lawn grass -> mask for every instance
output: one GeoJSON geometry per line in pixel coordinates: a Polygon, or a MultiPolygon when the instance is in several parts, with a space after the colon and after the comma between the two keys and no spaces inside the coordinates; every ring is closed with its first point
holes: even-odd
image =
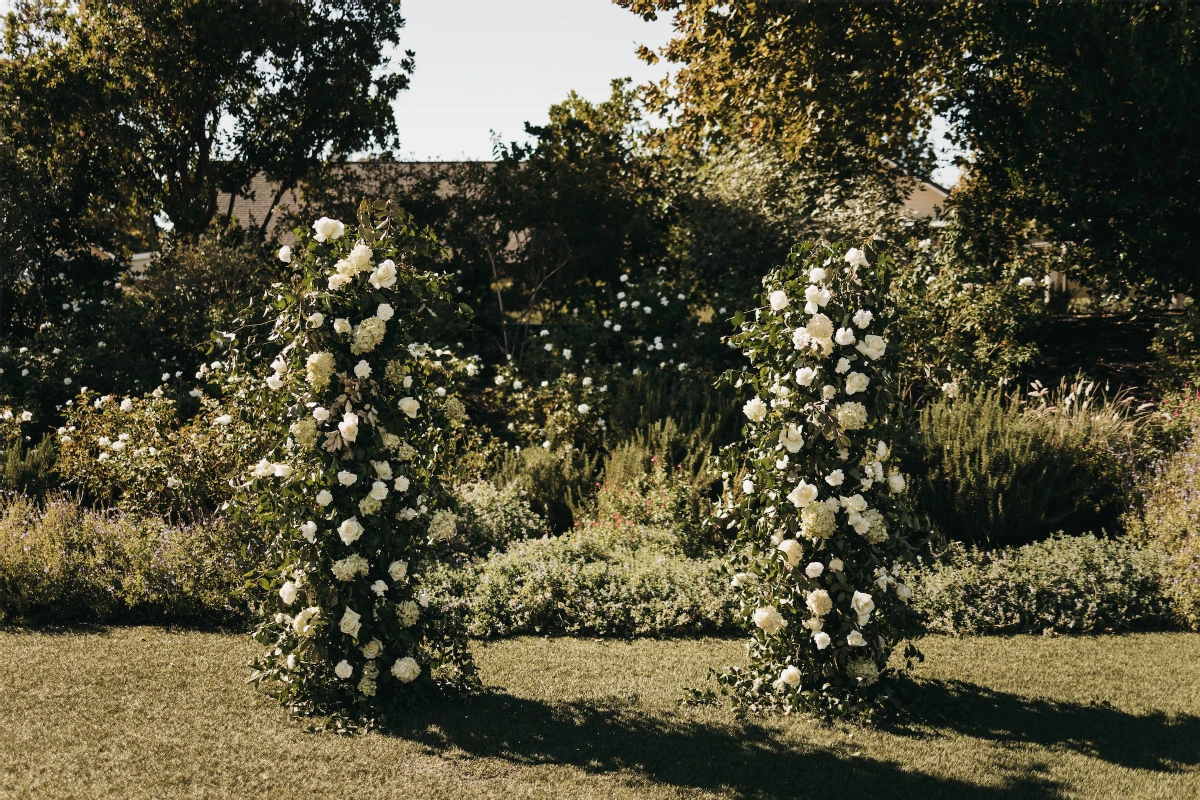
{"type": "Polygon", "coordinates": [[[678,708],[683,685],[701,685],[708,667],[741,660],[742,645],[729,640],[615,641],[527,638],[476,646],[484,681],[502,690],[462,703],[443,703],[416,714],[409,726],[394,735],[337,736],[311,733],[244,681],[253,645],[245,636],[113,627],[64,633],[0,630],[0,796],[43,798],[379,798],[533,797],[610,798],[722,797],[905,798],[1200,798],[1200,634],[1147,634],[1085,638],[930,638],[921,643],[929,659],[919,669],[920,693],[931,706],[954,709],[948,717],[878,731],[789,717],[739,720],[726,708],[678,708]]]}

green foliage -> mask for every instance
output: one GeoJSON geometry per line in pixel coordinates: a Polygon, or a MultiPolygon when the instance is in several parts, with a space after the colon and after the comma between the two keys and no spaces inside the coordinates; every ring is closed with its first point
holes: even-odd
{"type": "Polygon", "coordinates": [[[1143,479],[1143,503],[1139,513],[1131,513],[1126,520],[1132,536],[1141,542],[1160,551],[1165,559],[1164,593],[1171,599],[1178,622],[1194,630],[1200,628],[1200,479],[1200,435],[1194,434],[1170,460],[1156,464],[1143,479]]]}
{"type": "Polygon", "coordinates": [[[261,544],[223,518],[211,518],[175,527],[158,519],[87,511],[69,498],[48,499],[44,506],[17,495],[0,501],[0,620],[25,623],[138,622],[219,624],[243,621],[249,611],[240,591],[244,574],[261,556],[261,544]]]}
{"type": "Polygon", "coordinates": [[[1155,355],[1159,382],[1168,386],[1178,385],[1195,380],[1200,374],[1200,305],[1192,301],[1182,312],[1172,317],[1157,330],[1151,348],[1155,355]]]}
{"type": "Polygon", "coordinates": [[[1037,364],[1036,334],[1049,315],[1039,280],[1053,268],[1065,269],[1056,256],[1045,250],[1021,250],[1017,256],[995,262],[970,239],[972,218],[958,208],[949,212],[946,225],[921,242],[910,241],[906,260],[891,285],[891,302],[901,316],[904,332],[902,369],[911,387],[919,392],[963,379],[990,384],[1014,380],[1037,364]]]}
{"type": "Polygon", "coordinates": [[[1092,383],[1062,386],[1056,395],[1022,402],[1019,395],[983,390],[955,399],[946,396],[921,411],[922,449],[913,467],[920,508],[928,514],[940,534],[953,540],[991,547],[1019,544],[1043,538],[1060,529],[1072,533],[1103,529],[1114,532],[1129,502],[1129,486],[1141,433],[1125,402],[1108,402],[1092,383]]]}
{"type": "Polygon", "coordinates": [[[50,489],[57,485],[57,477],[53,474],[57,456],[54,441],[51,437],[45,437],[35,445],[26,448],[16,441],[6,449],[0,449],[0,491],[19,493],[34,497],[42,497],[50,489]]]}
{"type": "Polygon", "coordinates": [[[707,462],[714,450],[714,427],[683,432],[672,417],[668,417],[611,449],[603,464],[603,479],[594,499],[598,519],[666,528],[674,532],[683,554],[694,557],[710,553],[722,542],[721,532],[713,526],[710,516],[713,478],[709,475],[707,462]]]}
{"type": "Polygon", "coordinates": [[[546,521],[533,510],[528,499],[514,486],[499,487],[487,481],[478,481],[459,488],[456,493],[456,509],[461,525],[460,540],[473,551],[486,553],[494,549],[504,550],[511,544],[527,538],[537,538],[550,532],[546,521]]]}
{"type": "Polygon", "coordinates": [[[528,499],[533,510],[547,520],[552,530],[558,532],[568,530],[584,517],[581,513],[585,496],[595,482],[599,457],[574,448],[553,449],[537,447],[528,447],[508,454],[501,463],[494,477],[496,485],[515,489],[528,499]]]}
{"type": "Polygon", "coordinates": [[[527,540],[478,564],[455,570],[444,567],[427,575],[423,584],[439,603],[462,600],[469,610],[471,636],[486,638],[527,634],[625,637],[712,634],[733,629],[736,607],[719,559],[690,559],[680,555],[680,541],[670,532],[619,521],[587,522],[558,537],[527,540]]]}
{"type": "Polygon", "coordinates": [[[1090,634],[1162,628],[1171,625],[1171,601],[1163,582],[1164,559],[1157,550],[1141,548],[1130,540],[1098,538],[1092,535],[1072,537],[1059,535],[1042,542],[988,552],[953,542],[945,554],[911,573],[915,604],[928,614],[928,630],[960,636],[1031,634],[1090,634]]]}
{"type": "MultiPolygon", "coordinates": [[[[617,0],[643,16],[672,13],[676,34],[661,53],[674,67],[671,77],[649,92],[649,106],[676,120],[670,135],[694,151],[744,140],[780,142],[790,157],[827,161],[848,171],[872,172],[883,157],[918,175],[929,172],[929,132],[935,114],[948,115],[957,145],[970,154],[971,178],[959,189],[957,202],[986,207],[1000,229],[983,225],[970,234],[1017,255],[1009,240],[1012,228],[1037,219],[1050,241],[1076,243],[1080,250],[1072,268],[1119,285],[1148,278],[1160,290],[1185,290],[1196,281],[1189,254],[1196,249],[1200,114],[1196,57],[1200,12],[1188,4],[1091,2],[993,3],[962,0],[934,3],[905,0],[883,4],[791,3],[728,4],[711,0],[617,0]]],[[[644,49],[642,56],[653,63],[659,56],[644,49]]]]}

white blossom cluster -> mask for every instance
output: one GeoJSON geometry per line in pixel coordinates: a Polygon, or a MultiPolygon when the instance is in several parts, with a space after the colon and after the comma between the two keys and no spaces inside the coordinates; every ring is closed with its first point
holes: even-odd
{"type": "MultiPolygon", "coordinates": [[[[275,610],[255,634],[269,649],[256,663],[256,679],[268,681],[288,703],[304,703],[315,695],[341,695],[344,704],[375,702],[427,674],[430,656],[411,632],[433,622],[427,596],[414,593],[412,565],[426,546],[455,537],[458,521],[446,508],[428,461],[445,426],[466,420],[465,408],[454,398],[429,405],[447,394],[441,386],[425,386],[421,361],[443,353],[411,339],[420,320],[397,314],[402,281],[412,281],[414,293],[427,286],[437,302],[438,279],[402,266],[403,240],[383,246],[387,259],[340,221],[324,218],[314,222],[312,236],[278,252],[281,261],[303,271],[308,289],[297,292],[276,319],[271,338],[281,346],[264,383],[263,402],[275,404],[285,425],[286,442],[252,468],[244,488],[277,509],[283,555],[275,610]]],[[[454,668],[462,675],[473,674],[463,647],[454,668]]]]}
{"type": "Polygon", "coordinates": [[[912,591],[897,579],[900,560],[909,556],[905,536],[913,521],[904,503],[907,481],[893,461],[891,444],[897,414],[884,361],[890,346],[875,302],[874,280],[868,255],[858,248],[836,253],[825,247],[813,247],[766,278],[767,300],[730,340],[749,358],[752,366],[734,385],[754,390],[741,407],[747,423],[745,444],[726,448],[721,457],[726,485],[716,515],[739,534],[732,583],[757,634],[751,645],[751,667],[744,672],[732,671],[723,678],[745,696],[758,696],[768,684],[782,705],[812,705],[796,692],[815,689],[834,706],[876,681],[890,651],[912,591]]]}

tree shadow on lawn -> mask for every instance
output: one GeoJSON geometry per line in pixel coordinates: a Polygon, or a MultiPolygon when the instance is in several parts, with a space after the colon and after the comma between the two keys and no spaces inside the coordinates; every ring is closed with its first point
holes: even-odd
{"type": "Polygon", "coordinates": [[[1122,767],[1167,772],[1200,766],[1200,717],[1189,714],[1170,716],[1161,712],[1139,715],[1122,711],[1103,701],[1077,704],[998,692],[970,683],[958,681],[924,680],[902,682],[898,693],[910,713],[885,728],[895,734],[931,738],[954,733],[997,742],[1034,744],[1049,748],[1070,750],[1122,767]]]}
{"type": "Polygon", "coordinates": [[[617,702],[552,704],[491,691],[475,698],[466,706],[435,705],[390,732],[439,752],[455,747],[474,757],[503,759],[516,764],[572,766],[596,774],[628,770],[652,782],[684,789],[722,792],[738,798],[818,798],[862,796],[933,799],[970,797],[982,800],[1060,796],[1062,787],[1048,778],[1044,762],[1005,776],[1001,787],[986,787],[955,779],[916,772],[899,763],[853,755],[858,746],[814,747],[780,742],[779,731],[751,721],[725,725],[706,724],[687,719],[685,714],[653,716],[617,702]]]}

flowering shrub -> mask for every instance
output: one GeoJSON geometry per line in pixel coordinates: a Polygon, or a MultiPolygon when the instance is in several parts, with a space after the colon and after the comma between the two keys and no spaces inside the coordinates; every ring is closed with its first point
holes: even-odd
{"type": "Polygon", "coordinates": [[[1042,542],[987,552],[953,542],[946,553],[922,568],[908,572],[919,606],[928,613],[928,629],[953,635],[1086,634],[1169,627],[1171,620],[1170,602],[1164,590],[1164,559],[1157,550],[1141,548],[1127,539],[1105,539],[1089,535],[1073,537],[1060,535],[1042,542]]]}
{"type": "MultiPolygon", "coordinates": [[[[192,393],[200,402],[200,410],[184,423],[179,420],[177,401],[158,388],[145,396],[123,398],[84,390],[67,405],[64,423],[56,432],[60,452],[57,470],[69,484],[84,489],[91,498],[140,514],[162,514],[174,517],[193,517],[217,510],[229,501],[233,493],[229,482],[270,447],[262,420],[245,411],[235,416],[219,398],[196,387],[192,393]]],[[[196,374],[199,379],[224,374],[223,364],[215,361],[196,374]]]]}
{"type": "Polygon", "coordinates": [[[881,306],[891,259],[881,254],[873,265],[861,249],[805,244],[794,249],[786,264],[764,277],[767,306],[733,319],[741,330],[729,339],[751,362],[750,369],[724,377],[753,392],[744,405],[746,441],[723,449],[719,459],[725,486],[716,517],[738,535],[730,563],[742,618],[754,624],[747,668],[732,668],[718,677],[721,687],[753,708],[808,709],[838,714],[856,711],[879,691],[876,684],[896,643],[919,632],[918,615],[910,606],[911,590],[896,578],[913,553],[909,538],[925,528],[907,506],[907,477],[897,469],[893,448],[905,443],[909,423],[895,396],[893,314],[881,306]]]}
{"type": "Polygon", "coordinates": [[[270,590],[254,638],[266,647],[251,676],[295,710],[328,710],[354,718],[381,719],[400,711],[416,691],[474,682],[474,670],[463,633],[443,609],[415,590],[413,581],[438,543],[456,536],[458,525],[441,472],[455,433],[467,420],[464,405],[441,389],[421,361],[436,349],[425,341],[430,326],[464,311],[448,300],[447,277],[418,269],[438,252],[437,241],[389,203],[362,204],[357,229],[323,217],[280,254],[295,270],[289,286],[274,289],[266,311],[269,334],[246,348],[246,364],[272,363],[266,380],[242,375],[245,400],[261,416],[272,420],[275,445],[242,481],[244,511],[276,533],[259,586],[270,590]]]}

